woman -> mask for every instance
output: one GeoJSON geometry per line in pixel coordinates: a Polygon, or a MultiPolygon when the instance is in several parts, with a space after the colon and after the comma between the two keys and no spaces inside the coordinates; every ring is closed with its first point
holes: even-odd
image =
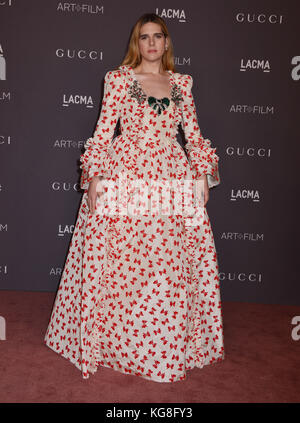
{"type": "Polygon", "coordinates": [[[202,137],[198,124],[192,91],[192,76],[175,72],[171,39],[164,21],[154,13],[141,16],[134,27],[126,56],[119,68],[106,73],[101,114],[93,137],[88,139],[81,157],[81,186],[84,192],[68,255],[45,338],[46,345],[73,363],[82,373],[83,378],[88,378],[100,365],[157,382],[173,382],[186,379],[186,370],[224,360],[223,332],[217,257],[212,230],[205,206],[209,197],[209,188],[219,184],[218,157],[209,140],[202,137]],[[189,208],[178,208],[179,201],[186,197],[188,180],[198,187],[198,180],[204,187],[204,207],[199,206],[199,191],[188,190],[189,208]],[[180,123],[185,133],[187,156],[175,137],[180,123]],[[166,208],[157,213],[157,193],[172,201],[167,202],[166,208]],[[139,190],[139,205],[148,206],[151,198],[151,210],[142,207],[142,212],[137,213],[136,194],[139,190]],[[119,118],[121,134],[112,139],[119,118]],[[196,203],[197,207],[191,207],[191,199],[196,203]]]}

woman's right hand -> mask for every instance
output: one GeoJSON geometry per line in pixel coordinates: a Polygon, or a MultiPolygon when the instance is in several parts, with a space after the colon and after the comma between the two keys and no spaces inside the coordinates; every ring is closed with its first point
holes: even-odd
{"type": "Polygon", "coordinates": [[[96,201],[98,196],[102,195],[103,191],[103,188],[102,181],[99,176],[98,176],[93,177],[93,178],[89,184],[89,187],[87,193],[87,201],[90,213],[93,215],[96,207],[96,201]]]}

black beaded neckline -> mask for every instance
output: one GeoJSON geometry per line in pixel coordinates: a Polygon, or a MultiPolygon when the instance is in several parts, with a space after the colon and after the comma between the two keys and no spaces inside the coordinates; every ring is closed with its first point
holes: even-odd
{"type": "Polygon", "coordinates": [[[176,83],[174,83],[172,75],[172,71],[168,70],[170,77],[169,81],[171,89],[171,97],[164,97],[159,99],[153,96],[147,96],[142,87],[139,81],[136,77],[132,67],[128,66],[131,72],[131,75],[133,82],[129,89],[130,96],[136,99],[140,105],[147,100],[148,104],[156,111],[158,115],[169,106],[171,99],[178,106],[182,98],[181,90],[176,83]]]}

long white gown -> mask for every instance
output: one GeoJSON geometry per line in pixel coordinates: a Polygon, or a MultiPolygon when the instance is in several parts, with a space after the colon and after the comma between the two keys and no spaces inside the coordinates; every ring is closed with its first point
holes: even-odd
{"type": "MultiPolygon", "coordinates": [[[[75,227],[51,316],[44,340],[47,346],[74,364],[86,379],[102,365],[124,373],[139,376],[156,382],[173,382],[186,379],[186,370],[214,363],[224,359],[222,315],[217,255],[210,221],[205,207],[198,208],[198,217],[178,211],[178,196],[172,204],[171,211],[163,208],[158,213],[154,206],[150,212],[137,213],[136,193],[145,195],[139,206],[145,206],[154,193],[174,199],[174,187],[182,187],[183,181],[195,181],[202,175],[207,174],[209,189],[219,184],[218,158],[209,140],[203,138],[198,124],[192,90],[193,78],[189,75],[169,71],[171,96],[160,100],[148,97],[136,77],[132,67],[124,65],[105,74],[104,95],[101,112],[94,135],[87,140],[84,153],[81,157],[82,168],[81,187],[84,191],[75,227]],[[88,184],[94,175],[102,176],[104,182],[111,182],[97,204],[97,212],[90,214],[87,202],[88,184]],[[180,124],[185,132],[187,156],[175,138],[180,124]],[[113,139],[114,131],[119,118],[121,134],[113,139]],[[123,200],[113,202],[121,191],[123,200]],[[121,209],[113,208],[112,204],[119,204],[121,209]],[[133,183],[143,181],[138,187],[133,183]],[[119,212],[127,208],[126,214],[119,212]]],[[[154,199],[152,206],[159,203],[154,199]]]]}

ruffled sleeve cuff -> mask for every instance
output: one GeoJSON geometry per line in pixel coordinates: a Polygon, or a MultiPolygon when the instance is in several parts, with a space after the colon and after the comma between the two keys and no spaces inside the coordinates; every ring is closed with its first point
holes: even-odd
{"type": "Polygon", "coordinates": [[[191,169],[195,174],[197,179],[204,175],[208,176],[207,177],[208,187],[211,188],[219,184],[220,184],[220,180],[219,169],[218,165],[219,157],[215,154],[216,148],[211,148],[211,141],[207,139],[203,139],[202,147],[198,147],[188,143],[186,147],[190,161],[191,169]]]}
{"type": "Polygon", "coordinates": [[[98,144],[94,138],[90,138],[85,142],[85,147],[86,151],[80,158],[81,163],[80,168],[82,171],[80,185],[81,189],[85,190],[88,189],[90,183],[94,176],[98,176],[102,178],[110,178],[111,174],[109,163],[111,158],[108,152],[108,148],[98,144]]]}

